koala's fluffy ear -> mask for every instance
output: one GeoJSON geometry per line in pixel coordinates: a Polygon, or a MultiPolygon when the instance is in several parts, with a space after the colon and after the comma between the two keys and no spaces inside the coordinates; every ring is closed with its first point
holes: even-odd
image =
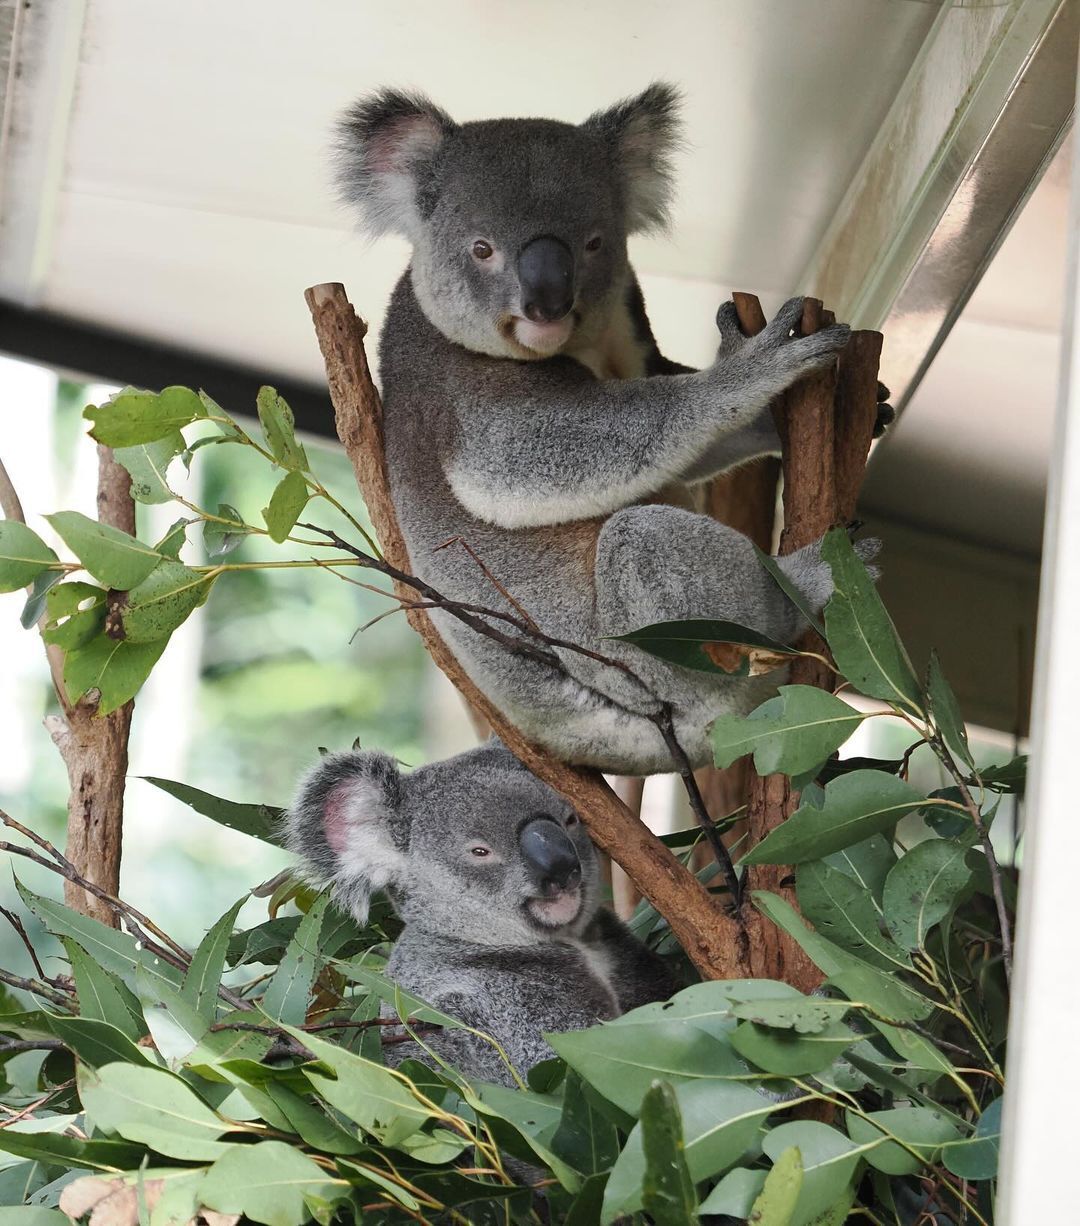
{"type": "Polygon", "coordinates": [[[434,170],[443,141],[456,127],[448,115],[421,94],[385,89],[356,101],[341,117],[336,132],[337,175],[340,194],[347,203],[358,206],[366,229],[374,236],[396,231],[410,237],[420,220],[429,214],[434,204],[434,170]]]}
{"type": "Polygon", "coordinates": [[[394,760],[378,751],[327,754],[302,782],[295,801],[284,820],[284,840],[287,848],[299,857],[304,876],[318,886],[333,884],[335,900],[362,923],[366,922],[372,892],[404,880],[407,832],[399,815],[402,779],[394,760]]]}
{"type": "Polygon", "coordinates": [[[655,82],[639,95],[622,101],[589,117],[582,126],[606,145],[616,170],[622,179],[628,233],[663,229],[669,221],[669,206],[673,188],[672,156],[679,143],[679,91],[667,83],[655,82]]]}

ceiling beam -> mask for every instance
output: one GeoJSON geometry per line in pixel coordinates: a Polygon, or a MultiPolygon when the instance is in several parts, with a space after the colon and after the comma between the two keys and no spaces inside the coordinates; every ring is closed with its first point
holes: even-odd
{"type": "Polygon", "coordinates": [[[29,305],[37,300],[50,263],[55,220],[66,155],[86,12],[86,0],[68,0],[53,4],[18,4],[9,27],[8,69],[0,131],[0,295],[29,305]]]}
{"type": "Polygon", "coordinates": [[[69,319],[0,302],[0,352],[61,371],[78,381],[95,381],[153,389],[178,384],[204,389],[233,414],[254,415],[258,388],[270,382],[293,408],[298,428],[309,434],[336,439],[332,407],[325,386],[316,386],[282,375],[254,371],[236,363],[91,326],[69,319]]]}
{"type": "Polygon", "coordinates": [[[886,335],[881,372],[899,409],[905,405],[1068,129],[1074,108],[1080,0],[1010,0],[1009,4],[944,5],[870,149],[799,282],[857,327],[881,329],[886,335]]]}

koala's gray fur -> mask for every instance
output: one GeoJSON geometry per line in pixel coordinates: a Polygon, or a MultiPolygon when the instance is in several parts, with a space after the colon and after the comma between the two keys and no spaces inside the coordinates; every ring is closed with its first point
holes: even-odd
{"type": "MultiPolygon", "coordinates": [[[[335,901],[364,922],[372,891],[385,888],[405,926],[393,949],[387,972],[403,988],[497,1040],[520,1073],[553,1054],[542,1033],[587,1027],[650,1001],[666,999],[675,988],[662,961],[637,941],[613,914],[598,905],[598,872],[594,849],[581,822],[561,798],[518,763],[498,741],[402,775],[393,760],[378,751],[328,754],[303,782],[285,825],[286,842],[313,883],[333,885],[335,901]],[[560,880],[546,879],[527,850],[528,830],[556,840],[567,856],[560,880]]],[[[492,1044],[466,1031],[446,1029],[427,1040],[438,1054],[471,1076],[512,1085],[512,1077],[492,1044]]],[[[425,1057],[418,1045],[409,1042],[387,1047],[388,1062],[425,1057]]]]}
{"type": "MultiPolygon", "coordinates": [[[[425,98],[386,90],[357,103],[338,131],[341,189],[374,234],[396,229],[411,239],[414,258],[394,293],[380,344],[387,456],[392,495],[414,570],[449,598],[515,613],[467,551],[447,539],[461,537],[546,634],[622,659],[640,679],[561,649],[562,672],[508,650],[436,612],[439,630],[474,681],[525,733],[567,761],[638,775],[670,769],[670,756],[650,715],[669,703],[677,735],[695,765],[709,760],[706,727],[720,712],[748,712],[783,678],[729,679],[673,666],[607,638],[657,621],[705,617],[734,621],[786,641],[799,629],[800,615],[761,568],[748,538],[710,519],[667,505],[644,505],[675,482],[700,482],[750,458],[779,450],[768,404],[795,380],[831,361],[849,336],[843,324],[798,338],[802,300],[788,302],[760,335],[743,338],[730,302],[717,315],[722,342],[714,365],[697,373],[666,360],[657,349],[627,254],[627,234],[663,225],[670,195],[669,157],[675,140],[677,96],[660,84],[577,125],[530,118],[457,124],[425,98]],[[542,252],[543,279],[523,287],[526,252],[542,252]]],[[[831,593],[830,575],[815,546],[780,560],[787,574],[817,608],[831,593]]]]}

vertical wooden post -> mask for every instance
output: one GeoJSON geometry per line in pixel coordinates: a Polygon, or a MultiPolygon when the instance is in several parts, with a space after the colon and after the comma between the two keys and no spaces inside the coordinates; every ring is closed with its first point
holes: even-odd
{"type": "MultiPolygon", "coordinates": [[[[876,332],[856,332],[835,367],[805,379],[788,391],[775,408],[782,446],[784,524],[778,552],[783,556],[818,540],[829,529],[852,518],[877,414],[877,369],[882,337],[876,332]]],[[[748,941],[746,975],[781,980],[808,992],[818,985],[822,976],[795,942],[760,914],[749,910],[745,916],[748,941]]],[[[750,772],[747,822],[750,847],[755,845],[794,811],[799,801],[785,775],[760,777],[750,772]]],[[[763,865],[748,869],[747,891],[768,890],[795,904],[792,872],[787,866],[763,865]]],[[[832,689],[835,675],[817,659],[800,658],[792,664],[788,683],[832,689]]],[[[757,300],[747,295],[735,295],[741,326],[751,335],[765,325],[757,300]]],[[[806,299],[800,331],[807,335],[833,319],[817,299],[806,299]]],[[[811,630],[803,643],[813,651],[824,652],[824,644],[811,630]]]]}
{"type": "MultiPolygon", "coordinates": [[[[97,713],[97,699],[87,696],[71,707],[63,690],[62,680],[54,677],[63,714],[48,717],[46,724],[66,766],[69,780],[68,820],[66,854],[81,875],[114,896],[119,892],[125,786],[133,699],[104,717],[97,713]]],[[[99,521],[135,535],[135,506],[130,494],[131,476],[113,457],[110,449],[99,446],[99,474],[97,500],[99,521]]],[[[72,882],[65,882],[65,901],[71,908],[115,927],[118,923],[116,912],[72,882]]]]}

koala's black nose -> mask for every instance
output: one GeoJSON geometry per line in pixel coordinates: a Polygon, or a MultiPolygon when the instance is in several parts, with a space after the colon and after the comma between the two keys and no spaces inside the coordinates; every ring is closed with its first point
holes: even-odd
{"type": "Polygon", "coordinates": [[[520,832],[520,845],[525,861],[544,894],[549,896],[577,885],[581,877],[581,865],[575,846],[560,824],[548,818],[538,817],[529,821],[520,832]]]}
{"type": "Polygon", "coordinates": [[[554,322],[566,316],[572,308],[574,299],[574,258],[568,247],[559,239],[549,236],[540,236],[530,241],[519,254],[517,266],[524,314],[530,321],[538,323],[554,322]]]}

